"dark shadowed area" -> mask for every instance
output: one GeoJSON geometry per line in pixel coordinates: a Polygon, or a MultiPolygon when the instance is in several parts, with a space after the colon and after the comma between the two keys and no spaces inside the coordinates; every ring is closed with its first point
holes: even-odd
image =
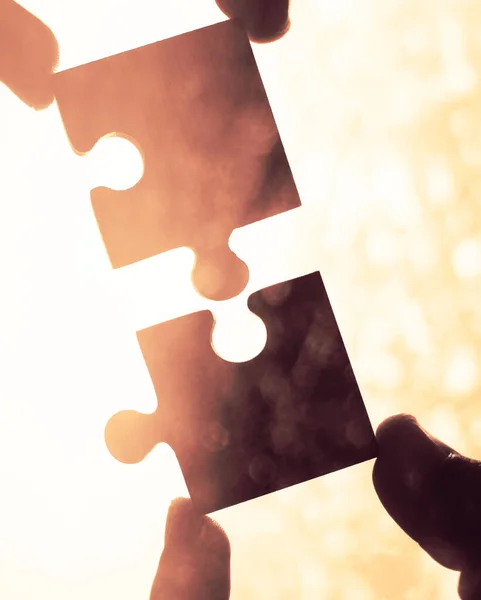
{"type": "Polygon", "coordinates": [[[139,462],[158,442],[167,442],[176,453],[194,504],[202,511],[208,513],[323,475],[372,458],[376,455],[376,445],[372,429],[319,273],[312,274],[259,291],[250,297],[249,308],[262,318],[267,328],[267,343],[260,355],[246,363],[229,363],[218,357],[210,347],[210,335],[213,324],[212,315],[206,310],[138,331],[138,339],[158,396],[158,410],[151,416],[130,411],[119,413],[110,420],[106,430],[107,443],[113,455],[125,462],[139,462]]]}

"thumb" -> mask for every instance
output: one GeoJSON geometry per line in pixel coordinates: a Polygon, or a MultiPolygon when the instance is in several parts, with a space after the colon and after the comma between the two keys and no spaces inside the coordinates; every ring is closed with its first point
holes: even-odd
{"type": "Polygon", "coordinates": [[[150,600],[228,600],[230,593],[230,546],[227,536],[220,526],[208,517],[196,512],[190,500],[178,498],[171,505],[167,517],[164,547],[152,588],[150,600]]]}
{"type": "Polygon", "coordinates": [[[46,25],[13,0],[0,0],[0,82],[4,83],[24,102],[30,106],[39,109],[46,107],[54,101],[53,86],[53,72],[57,65],[58,59],[58,44],[53,34],[46,25]]]}
{"type": "Polygon", "coordinates": [[[398,415],[388,419],[379,426],[376,434],[379,446],[379,454],[374,467],[373,476],[374,487],[385,509],[404,531],[440,564],[451,569],[462,571],[459,591],[465,599],[481,597],[472,595],[472,590],[481,583],[473,574],[481,570],[481,463],[463,456],[425,431],[414,418],[408,415],[398,415]]]}
{"type": "Polygon", "coordinates": [[[290,25],[289,16],[289,6],[290,0],[216,0],[217,6],[230,18],[237,18],[242,22],[251,40],[258,42],[270,42],[276,40],[284,35],[288,30],[290,25]]]}

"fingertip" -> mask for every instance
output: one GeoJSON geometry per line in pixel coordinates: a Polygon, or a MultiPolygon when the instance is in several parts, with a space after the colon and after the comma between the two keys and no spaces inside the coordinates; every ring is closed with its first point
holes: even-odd
{"type": "Polygon", "coordinates": [[[196,548],[200,548],[204,551],[212,553],[228,558],[230,557],[230,543],[226,533],[219,523],[196,510],[191,500],[187,498],[178,497],[172,501],[168,511],[166,524],[165,537],[166,546],[171,547],[188,546],[192,549],[196,548]]]}
{"type": "MultiPolygon", "coordinates": [[[[400,527],[440,564],[450,569],[461,570],[479,560],[481,554],[479,509],[481,497],[481,463],[464,457],[423,429],[413,416],[403,414],[393,416],[381,423],[376,432],[379,448],[379,453],[372,474],[375,490],[383,506],[400,527]]],[[[469,595],[474,588],[478,594],[477,581],[475,586],[466,576],[461,583],[461,599],[468,600],[481,597],[469,595]]]]}
{"type": "Polygon", "coordinates": [[[194,510],[192,501],[190,498],[180,497],[175,497],[171,502],[169,509],[169,514],[171,513],[186,512],[194,510]]]}
{"type": "Polygon", "coordinates": [[[151,590],[151,600],[169,599],[188,600],[194,598],[214,600],[228,600],[230,591],[230,544],[226,534],[219,524],[196,510],[191,500],[186,498],[176,498],[170,505],[167,516],[165,539],[165,544],[151,590]]]}
{"type": "Polygon", "coordinates": [[[439,562],[451,568],[459,564],[459,557],[444,533],[439,530],[438,524],[433,521],[436,515],[444,512],[448,514],[445,504],[445,497],[437,491],[436,482],[442,482],[442,477],[450,458],[456,454],[453,450],[424,430],[413,416],[408,414],[400,414],[388,418],[377,427],[376,435],[379,447],[379,453],[373,470],[372,477],[375,490],[385,509],[401,528],[439,562]]]}
{"type": "Polygon", "coordinates": [[[470,568],[462,572],[459,579],[458,589],[458,593],[461,600],[479,600],[481,597],[481,568],[470,568]]]}
{"type": "Polygon", "coordinates": [[[53,84],[53,74],[59,64],[59,47],[58,42],[53,33],[46,24],[13,0],[10,0],[2,5],[2,20],[0,24],[0,79],[26,104],[32,108],[40,110],[49,106],[54,101],[53,84]]]}
{"type": "Polygon", "coordinates": [[[192,502],[189,498],[178,497],[173,500],[172,501],[169,507],[167,517],[167,526],[174,524],[175,525],[178,521],[187,519],[191,518],[195,515],[195,511],[192,502]]]}
{"type": "Polygon", "coordinates": [[[46,109],[54,102],[55,98],[53,91],[53,73],[44,76],[32,77],[29,82],[24,84],[20,89],[15,90],[13,85],[11,90],[28,106],[36,111],[40,111],[46,109]]]}
{"type": "Polygon", "coordinates": [[[208,517],[206,517],[201,532],[201,541],[204,548],[209,551],[228,560],[231,554],[231,548],[229,539],[226,533],[219,523],[208,517]]]}
{"type": "Polygon", "coordinates": [[[419,423],[415,417],[406,413],[401,413],[389,417],[379,424],[376,430],[376,437],[379,443],[382,443],[396,437],[403,436],[406,432],[408,430],[414,427],[419,428],[419,423]]]}
{"type": "Polygon", "coordinates": [[[266,43],[274,41],[286,34],[290,27],[289,10],[289,0],[216,0],[217,5],[229,18],[238,19],[243,25],[251,41],[259,43],[266,43]]]}
{"type": "Polygon", "coordinates": [[[425,465],[431,466],[433,462],[444,460],[450,453],[456,453],[453,449],[431,435],[422,427],[413,415],[402,413],[388,418],[379,425],[376,431],[376,437],[379,447],[379,460],[396,460],[400,465],[413,467],[425,465]]]}
{"type": "Polygon", "coordinates": [[[415,417],[406,413],[401,413],[389,417],[379,424],[376,430],[376,438],[379,450],[378,458],[388,458],[403,450],[407,443],[411,443],[413,439],[417,439],[423,431],[420,425],[415,417]]]}
{"type": "Polygon", "coordinates": [[[379,425],[376,431],[376,436],[379,450],[372,474],[374,487],[379,498],[390,515],[401,525],[405,518],[412,520],[408,509],[413,503],[419,489],[423,485],[426,475],[438,464],[444,460],[445,455],[440,452],[435,440],[429,436],[420,426],[418,422],[412,415],[403,413],[388,418],[379,425]]]}
{"type": "Polygon", "coordinates": [[[178,497],[172,501],[168,511],[165,532],[165,540],[166,546],[177,545],[182,545],[191,542],[199,536],[204,516],[196,511],[191,500],[187,498],[178,497]]]}
{"type": "Polygon", "coordinates": [[[289,31],[291,27],[291,22],[289,17],[287,16],[286,20],[278,24],[274,27],[261,27],[257,30],[252,26],[248,32],[249,38],[253,43],[265,44],[277,41],[286,35],[289,31]]]}

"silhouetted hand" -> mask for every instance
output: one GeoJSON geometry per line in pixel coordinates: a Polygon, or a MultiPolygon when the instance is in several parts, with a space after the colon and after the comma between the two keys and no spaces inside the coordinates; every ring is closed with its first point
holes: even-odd
{"type": "Polygon", "coordinates": [[[461,572],[458,591],[462,600],[481,600],[481,462],[464,457],[423,430],[414,418],[408,415],[399,415],[387,419],[378,428],[379,455],[374,466],[373,480],[376,491],[386,510],[402,529],[441,565],[461,572]]]}
{"type": "MultiPolygon", "coordinates": [[[[458,592],[462,600],[481,600],[481,463],[465,457],[430,435],[410,415],[398,415],[388,419],[379,426],[376,434],[379,445],[379,455],[374,465],[373,478],[375,489],[386,510],[401,528],[441,565],[461,572],[458,592]]],[[[228,540],[222,529],[208,518],[196,515],[189,500],[178,499],[169,510],[166,531],[166,543],[152,591],[151,600],[227,600],[229,596],[230,549],[228,540]]]]}
{"type": "Polygon", "coordinates": [[[196,513],[190,500],[179,498],[172,503],[167,517],[164,548],[152,588],[150,600],[228,600],[230,593],[230,546],[227,536],[220,526],[208,517],[196,513]]]}
{"type": "MultiPolygon", "coordinates": [[[[0,0],[0,82],[4,83],[26,104],[36,109],[41,109],[50,105],[54,99],[52,83],[53,72],[58,62],[58,45],[54,35],[47,26],[13,0],[0,0]]],[[[289,0],[215,0],[226,16],[239,18],[244,24],[252,40],[260,42],[272,41],[282,36],[289,27],[288,11],[289,7],[289,0]]]]}
{"type": "Polygon", "coordinates": [[[237,18],[242,21],[244,26],[252,41],[261,42],[268,42],[273,41],[281,37],[288,31],[290,23],[289,18],[289,8],[290,0],[216,0],[217,4],[225,14],[231,18],[237,18]]]}
{"type": "Polygon", "coordinates": [[[48,27],[26,10],[12,0],[0,0],[0,81],[5,83],[23,102],[36,109],[44,108],[51,104],[53,100],[52,75],[58,61],[58,47],[56,39],[48,27]]]}

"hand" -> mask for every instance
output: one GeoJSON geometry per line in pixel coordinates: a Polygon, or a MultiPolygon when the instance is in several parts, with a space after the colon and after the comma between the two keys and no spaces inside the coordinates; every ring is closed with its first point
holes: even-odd
{"type": "Polygon", "coordinates": [[[51,30],[34,16],[12,0],[0,0],[0,82],[4,82],[23,102],[36,109],[45,108],[53,102],[52,76],[58,61],[58,44],[51,30]]]}
{"type": "Polygon", "coordinates": [[[208,517],[196,513],[190,500],[179,498],[172,503],[167,517],[164,547],[152,588],[150,600],[228,600],[230,593],[230,546],[227,536],[220,526],[208,517]]]}
{"type": "MultiPolygon", "coordinates": [[[[59,53],[57,39],[47,26],[13,0],[0,0],[0,80],[26,104],[36,109],[41,109],[50,105],[54,98],[52,83],[53,73],[58,63],[59,53]]],[[[215,0],[226,16],[239,18],[244,24],[252,40],[265,42],[276,39],[285,33],[289,26],[288,12],[289,0],[215,0]]]]}
{"type": "MultiPolygon", "coordinates": [[[[479,600],[481,596],[481,463],[465,457],[424,431],[412,416],[399,415],[382,422],[377,431],[379,454],[374,466],[373,480],[376,491],[386,510],[402,529],[441,565],[461,572],[458,590],[461,600],[479,600]]],[[[169,511],[166,530],[166,543],[152,591],[151,600],[164,600],[172,598],[179,600],[195,599],[227,600],[229,596],[230,549],[228,540],[222,529],[208,518],[196,515],[189,500],[176,500],[169,511]]]]}
{"type": "Polygon", "coordinates": [[[402,529],[441,565],[461,572],[458,590],[461,600],[476,600],[481,598],[481,463],[465,457],[424,431],[413,417],[406,415],[399,415],[387,419],[378,428],[379,455],[374,466],[373,480],[376,491],[386,510],[402,529]]]}
{"type": "Polygon", "coordinates": [[[289,16],[289,8],[290,0],[216,0],[217,5],[229,18],[238,18],[243,24],[251,40],[257,42],[270,42],[276,40],[284,35],[288,30],[290,25],[289,16]]]}

